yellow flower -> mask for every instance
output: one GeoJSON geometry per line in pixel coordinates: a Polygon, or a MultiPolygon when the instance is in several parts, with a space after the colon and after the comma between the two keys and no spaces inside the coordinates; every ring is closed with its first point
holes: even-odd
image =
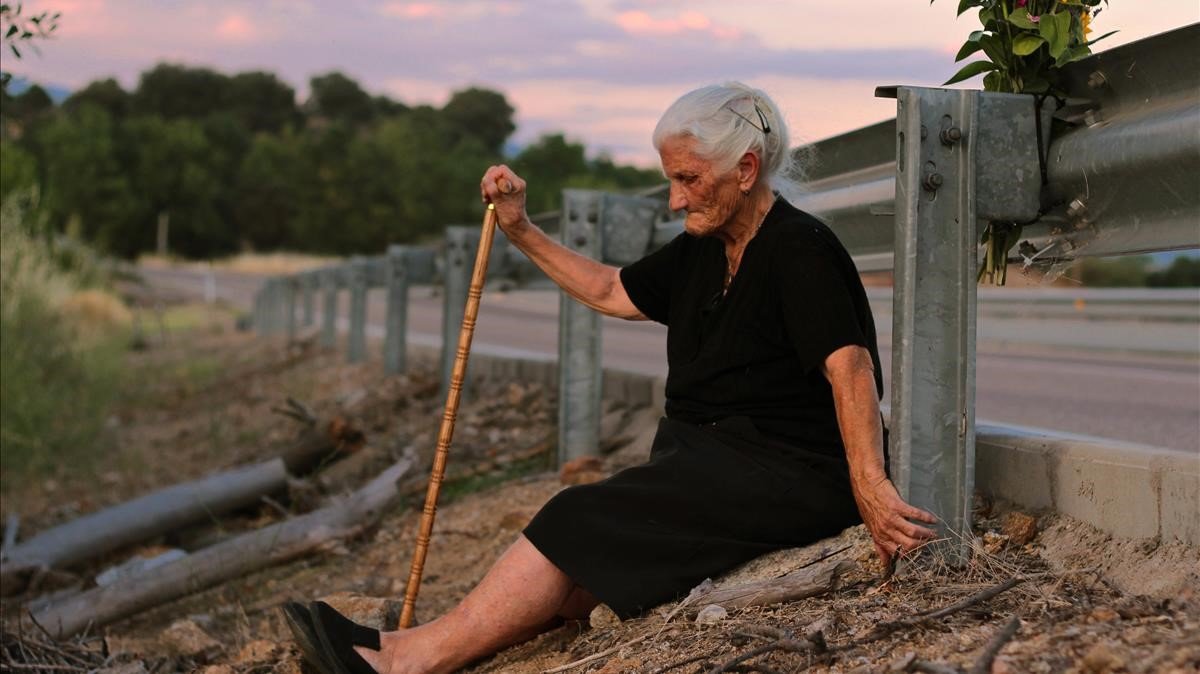
{"type": "Polygon", "coordinates": [[[1084,37],[1091,33],[1092,29],[1090,28],[1091,14],[1086,10],[1081,13],[1080,18],[1084,37]]]}

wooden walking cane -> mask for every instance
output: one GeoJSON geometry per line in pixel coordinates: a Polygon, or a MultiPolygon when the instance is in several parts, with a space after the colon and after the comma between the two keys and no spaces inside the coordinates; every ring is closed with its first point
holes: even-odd
{"type": "MultiPolygon", "coordinates": [[[[444,477],[449,448],[453,434],[462,389],[497,220],[494,204],[489,204],[484,216],[478,249],[465,307],[454,364],[438,437],[432,469],[399,624],[399,628],[408,628],[412,624],[415,604],[436,513],[437,502],[444,477]]],[[[501,192],[507,194],[514,189],[508,181],[502,179],[499,184],[501,192]]]]}

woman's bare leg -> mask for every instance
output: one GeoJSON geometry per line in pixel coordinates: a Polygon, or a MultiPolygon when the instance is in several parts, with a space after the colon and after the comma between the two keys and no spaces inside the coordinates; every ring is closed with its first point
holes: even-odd
{"type": "Polygon", "coordinates": [[[574,618],[586,606],[588,612],[596,603],[595,598],[577,588],[571,579],[556,567],[522,535],[497,561],[477,586],[449,613],[425,625],[381,634],[381,650],[377,652],[361,648],[356,649],[377,671],[389,674],[406,674],[410,672],[451,672],[478,658],[495,652],[506,646],[528,639],[549,628],[561,613],[574,618]]]}

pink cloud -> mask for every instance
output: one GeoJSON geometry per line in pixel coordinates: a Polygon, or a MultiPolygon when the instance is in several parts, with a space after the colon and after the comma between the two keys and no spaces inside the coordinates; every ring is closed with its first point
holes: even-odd
{"type": "Polygon", "coordinates": [[[617,14],[614,20],[619,27],[629,34],[638,35],[674,35],[687,32],[697,32],[706,33],[719,39],[731,39],[740,37],[741,31],[732,27],[717,25],[706,15],[697,11],[685,11],[673,17],[657,18],[642,10],[629,10],[617,14]]]}
{"type": "Polygon", "coordinates": [[[224,18],[217,27],[217,34],[219,38],[229,41],[240,42],[253,40],[258,36],[258,32],[256,28],[245,16],[238,14],[231,14],[224,18]]]}
{"type": "Polygon", "coordinates": [[[422,19],[440,16],[444,14],[444,8],[436,4],[423,2],[388,2],[380,7],[380,12],[385,15],[406,19],[422,19]]]}

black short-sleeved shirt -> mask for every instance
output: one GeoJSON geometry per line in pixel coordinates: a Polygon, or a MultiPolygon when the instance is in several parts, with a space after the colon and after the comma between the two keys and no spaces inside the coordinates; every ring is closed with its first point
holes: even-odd
{"type": "Polygon", "coordinates": [[[697,238],[684,232],[658,251],[621,270],[620,277],[627,294],[644,316],[668,326],[667,417],[691,423],[706,423],[733,416],[748,416],[762,432],[808,448],[840,454],[844,451],[830,387],[820,368],[826,357],[842,346],[859,345],[868,348],[874,365],[877,391],[882,396],[882,379],[874,323],[864,288],[851,258],[828,226],[779,197],[745,250],[737,274],[724,297],[722,291],[726,262],[723,243],[717,238],[697,238]]]}

